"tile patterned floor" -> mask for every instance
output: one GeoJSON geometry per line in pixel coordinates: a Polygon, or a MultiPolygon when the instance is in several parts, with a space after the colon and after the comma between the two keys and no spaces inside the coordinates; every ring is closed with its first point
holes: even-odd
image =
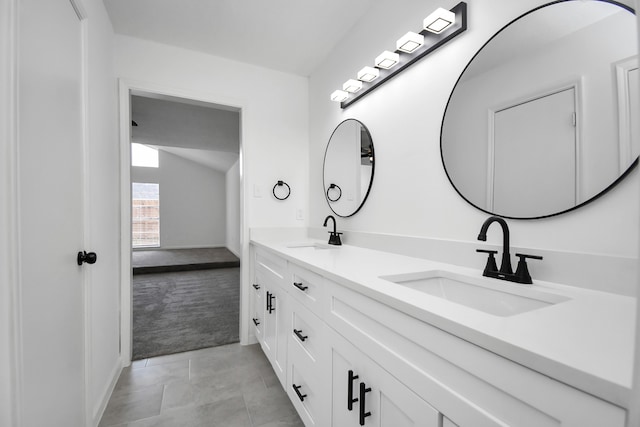
{"type": "Polygon", "coordinates": [[[210,426],[239,427],[304,427],[290,401],[258,344],[247,346],[232,344],[136,361],[122,372],[100,423],[100,427],[114,426],[123,427],[191,427],[210,426]]]}

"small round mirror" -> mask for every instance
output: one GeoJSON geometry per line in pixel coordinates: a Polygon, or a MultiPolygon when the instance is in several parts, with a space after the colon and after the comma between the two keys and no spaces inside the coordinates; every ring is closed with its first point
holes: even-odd
{"type": "Polygon", "coordinates": [[[360,210],[367,198],[373,181],[374,169],[374,148],[372,138],[366,126],[356,119],[347,119],[339,124],[332,133],[326,148],[323,171],[324,195],[332,211],[340,217],[350,217],[360,210]]]}

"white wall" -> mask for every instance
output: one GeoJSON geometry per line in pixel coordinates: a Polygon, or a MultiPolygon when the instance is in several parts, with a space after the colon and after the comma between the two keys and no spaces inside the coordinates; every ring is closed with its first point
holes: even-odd
{"type": "Polygon", "coordinates": [[[240,257],[241,251],[240,228],[240,170],[238,161],[227,171],[225,180],[226,182],[226,247],[237,256],[240,257]]]}
{"type": "Polygon", "coordinates": [[[307,172],[300,165],[307,164],[308,114],[307,79],[196,52],[124,36],[116,36],[116,48],[115,63],[117,77],[133,81],[147,82],[162,86],[228,99],[246,106],[241,113],[243,125],[242,144],[244,151],[243,177],[246,185],[251,191],[245,198],[249,226],[305,226],[295,220],[295,207],[305,208],[307,172]],[[278,179],[284,180],[292,186],[292,194],[285,204],[272,198],[271,189],[278,179]],[[254,186],[258,186],[262,197],[253,197],[254,186]]]}
{"type": "MultiPolygon", "coordinates": [[[[369,65],[381,50],[392,48],[396,39],[409,30],[420,29],[421,18],[437,7],[452,8],[458,1],[385,0],[374,4],[372,9],[351,31],[310,79],[310,224],[317,227],[330,211],[322,194],[322,158],[327,139],[336,125],[346,118],[360,119],[371,131],[376,154],[376,170],[372,189],[366,204],[356,216],[338,221],[338,229],[402,235],[475,243],[480,226],[487,215],[469,205],[460,198],[448,181],[441,163],[439,141],[442,116],[450,93],[459,75],[471,58],[489,37],[513,19],[545,1],[476,0],[468,3],[468,31],[431,54],[344,111],[329,99],[329,94],[365,65],[369,65]]],[[[510,220],[512,246],[530,249],[535,254],[535,248],[626,257],[637,257],[639,179],[636,171],[616,189],[587,206],[572,213],[541,220],[525,221],[510,220]]],[[[501,244],[501,234],[490,231],[489,244],[501,244]]],[[[626,283],[627,290],[635,292],[635,283],[626,283]]],[[[477,268],[482,268],[483,261],[479,258],[477,268]]]]}
{"type": "Polygon", "coordinates": [[[163,150],[159,150],[159,168],[131,167],[131,182],[158,183],[160,191],[160,247],[166,249],[208,247],[224,247],[226,238],[226,201],[225,174],[163,150]]]}

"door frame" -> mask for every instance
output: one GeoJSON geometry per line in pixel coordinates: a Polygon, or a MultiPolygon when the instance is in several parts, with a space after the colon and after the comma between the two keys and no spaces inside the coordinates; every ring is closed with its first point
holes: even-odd
{"type": "Polygon", "coordinates": [[[18,229],[19,223],[17,169],[18,136],[17,97],[17,57],[18,53],[17,26],[17,18],[18,0],[0,0],[0,59],[0,164],[0,168],[3,172],[0,176],[0,235],[5,236],[0,242],[0,425],[20,425],[21,395],[20,387],[22,371],[19,348],[20,339],[19,288],[18,258],[19,250],[19,238],[18,229]]]}
{"type": "Polygon", "coordinates": [[[487,160],[486,205],[488,211],[493,211],[494,189],[495,145],[495,115],[502,110],[510,108],[547,96],[570,89],[574,89],[574,100],[576,119],[576,173],[575,196],[577,204],[581,203],[580,199],[581,189],[581,134],[582,100],[582,78],[556,85],[503,102],[492,107],[487,110],[487,129],[488,133],[487,140],[487,160]]]}
{"type": "Polygon", "coordinates": [[[621,174],[625,172],[633,160],[631,133],[631,124],[629,92],[629,73],[633,70],[639,68],[639,61],[638,54],[614,63],[615,79],[615,89],[617,96],[618,118],[619,144],[619,171],[621,174]]]}
{"type": "Polygon", "coordinates": [[[247,178],[247,172],[244,166],[247,153],[246,146],[247,124],[250,119],[250,111],[246,101],[217,94],[185,90],[154,83],[119,78],[120,172],[120,227],[121,231],[120,264],[120,354],[122,365],[127,366],[131,365],[132,347],[132,272],[131,249],[132,245],[131,230],[131,173],[130,169],[131,113],[131,94],[144,93],[156,96],[178,98],[230,107],[238,109],[240,114],[240,134],[239,161],[240,183],[240,256],[241,260],[240,275],[240,306],[239,335],[241,344],[249,344],[249,325],[247,321],[249,310],[249,294],[248,290],[249,272],[249,247],[248,243],[249,233],[245,200],[247,178]]]}

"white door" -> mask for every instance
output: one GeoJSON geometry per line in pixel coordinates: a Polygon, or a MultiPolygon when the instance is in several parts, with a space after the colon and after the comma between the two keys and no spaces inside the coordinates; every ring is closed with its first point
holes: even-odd
{"type": "Polygon", "coordinates": [[[58,426],[72,427],[85,425],[84,400],[83,282],[82,267],[77,265],[77,254],[83,247],[82,179],[83,163],[82,135],[83,119],[82,35],[80,18],[69,0],[21,0],[18,4],[18,152],[19,205],[20,219],[20,315],[22,380],[20,385],[21,418],[25,427],[58,426]]]}
{"type": "Polygon", "coordinates": [[[571,88],[496,112],[494,119],[494,154],[493,213],[509,216],[540,216],[565,210],[574,206],[576,201],[576,128],[574,123],[575,105],[574,89],[571,88]]]}

